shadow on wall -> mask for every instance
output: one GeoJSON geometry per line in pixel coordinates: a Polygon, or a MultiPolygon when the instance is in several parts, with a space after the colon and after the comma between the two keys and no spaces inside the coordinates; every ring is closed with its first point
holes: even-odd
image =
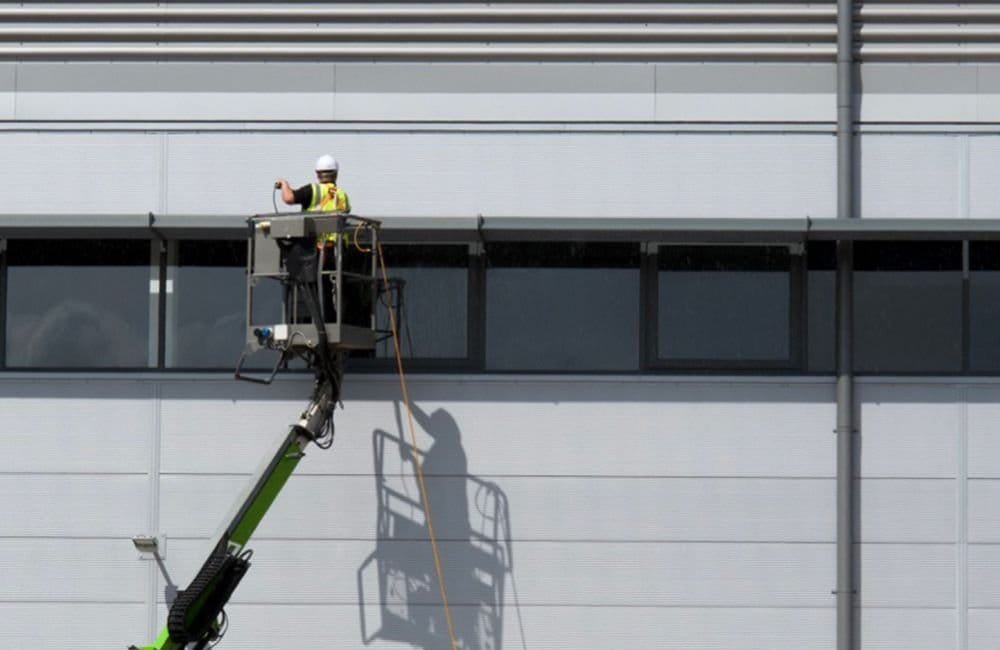
{"type": "MultiPolygon", "coordinates": [[[[373,440],[377,497],[377,541],[375,550],[357,570],[362,637],[366,646],[376,640],[404,642],[414,647],[437,650],[450,647],[448,630],[414,459],[421,458],[434,535],[437,542],[457,646],[465,650],[499,650],[502,646],[504,590],[508,573],[512,575],[512,558],[507,498],[497,485],[470,476],[458,426],[452,416],[441,408],[428,415],[414,406],[413,413],[416,422],[434,440],[428,450],[416,449],[399,437],[380,430],[374,431],[373,440]]],[[[397,425],[403,430],[397,407],[397,425]]]]}

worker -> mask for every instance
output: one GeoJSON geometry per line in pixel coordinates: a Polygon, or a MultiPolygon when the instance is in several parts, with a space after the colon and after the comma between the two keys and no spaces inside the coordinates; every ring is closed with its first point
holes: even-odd
{"type": "MultiPolygon", "coordinates": [[[[275,188],[280,190],[283,202],[288,205],[300,205],[305,212],[333,212],[350,213],[351,209],[350,199],[345,191],[337,185],[339,170],[339,163],[331,154],[325,154],[316,159],[315,170],[318,182],[305,185],[293,190],[286,179],[280,177],[275,183],[275,188]]],[[[322,232],[317,234],[316,243],[323,271],[329,271],[336,268],[337,232],[322,232]]],[[[322,315],[326,321],[337,320],[335,286],[331,276],[324,273],[321,286],[317,287],[322,315]]],[[[345,254],[344,269],[354,271],[355,255],[351,255],[351,234],[345,231],[344,236],[345,254]]],[[[347,292],[351,294],[356,293],[357,289],[347,292]]]]}
{"type": "Polygon", "coordinates": [[[315,167],[318,182],[302,186],[293,190],[287,181],[281,178],[276,181],[275,188],[280,189],[283,202],[288,205],[301,204],[303,211],[332,212],[340,212],[349,213],[351,209],[350,201],[346,192],[336,184],[339,171],[339,164],[332,155],[324,154],[317,159],[315,167]]]}

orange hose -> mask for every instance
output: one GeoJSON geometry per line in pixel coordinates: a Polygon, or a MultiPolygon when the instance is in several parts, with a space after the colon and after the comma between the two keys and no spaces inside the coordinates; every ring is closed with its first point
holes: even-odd
{"type": "MultiPolygon", "coordinates": [[[[418,449],[411,407],[407,389],[394,312],[390,303],[388,310],[394,350],[403,401],[406,409],[409,431],[414,452],[413,457],[417,475],[437,576],[452,650],[458,650],[451,613],[447,596],[441,560],[431,518],[430,506],[420,459],[418,455],[418,449]]],[[[389,291],[388,275],[386,269],[381,241],[377,240],[378,255],[385,291],[389,291]]]]}

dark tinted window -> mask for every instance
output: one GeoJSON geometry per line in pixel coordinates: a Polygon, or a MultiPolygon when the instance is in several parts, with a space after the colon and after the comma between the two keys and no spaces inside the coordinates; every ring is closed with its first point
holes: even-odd
{"type": "Polygon", "coordinates": [[[488,245],[486,283],[486,366],[493,370],[577,370],[586,371],[637,370],[639,365],[639,248],[637,244],[588,242],[584,243],[561,243],[520,242],[488,245]]]}
{"type": "Polygon", "coordinates": [[[962,242],[856,242],[855,248],[855,365],[858,372],[957,372],[962,370],[962,242]]]}
{"type": "Polygon", "coordinates": [[[1000,371],[1000,242],[971,242],[969,251],[970,259],[969,292],[969,362],[971,371],[992,372],[1000,371]]]}
{"type": "Polygon", "coordinates": [[[836,244],[832,242],[809,242],[806,247],[807,263],[807,370],[811,372],[833,372],[835,368],[835,329],[836,244]]]}
{"type": "Polygon", "coordinates": [[[246,281],[246,243],[241,241],[177,241],[177,262],[169,270],[170,290],[168,294],[166,320],[166,366],[172,368],[230,368],[235,367],[245,341],[246,281]]]}
{"type": "Polygon", "coordinates": [[[145,240],[10,240],[8,244],[6,350],[8,367],[47,368],[125,368],[146,367],[154,354],[150,351],[151,330],[156,331],[150,317],[151,277],[150,266],[150,242],[145,240]]]}
{"type": "MultiPolygon", "coordinates": [[[[385,337],[390,330],[388,307],[390,303],[396,306],[397,324],[403,357],[423,359],[465,359],[468,355],[468,333],[469,251],[468,245],[447,245],[415,244],[383,246],[385,261],[392,288],[390,294],[380,290],[380,298],[376,312],[378,329],[382,331],[382,339],[375,350],[379,358],[393,358],[394,352],[391,338],[385,337]]],[[[382,287],[383,281],[379,270],[378,287],[382,287]]]]}
{"type": "Polygon", "coordinates": [[[657,282],[658,311],[657,350],[659,359],[685,364],[698,361],[721,362],[789,362],[792,355],[791,326],[792,303],[791,254],[788,246],[707,246],[663,246],[659,248],[657,282]]]}

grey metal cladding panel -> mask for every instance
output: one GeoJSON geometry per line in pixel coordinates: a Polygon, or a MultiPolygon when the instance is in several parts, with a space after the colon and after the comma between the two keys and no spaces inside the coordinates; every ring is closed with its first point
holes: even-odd
{"type": "Polygon", "coordinates": [[[962,410],[959,404],[960,394],[957,389],[949,387],[879,384],[860,384],[859,391],[862,436],[861,473],[862,477],[907,477],[954,478],[958,467],[957,443],[962,425],[961,420],[962,410]]]}
{"type": "Polygon", "coordinates": [[[146,528],[148,505],[149,479],[144,475],[130,475],[108,476],[51,474],[47,475],[0,475],[0,492],[4,497],[0,502],[0,536],[120,537],[126,540],[146,528]]]}
{"type": "Polygon", "coordinates": [[[969,209],[971,218],[996,218],[1000,213],[1000,193],[997,189],[996,181],[1000,167],[1000,138],[984,136],[969,137],[969,209]]]}
{"type": "Polygon", "coordinates": [[[66,119],[71,120],[327,120],[332,118],[334,71],[333,64],[273,63],[119,63],[109,64],[73,63],[22,63],[19,68],[16,99],[18,120],[66,119]]]}
{"type": "Polygon", "coordinates": [[[5,197],[3,211],[11,213],[54,213],[77,214],[142,213],[159,210],[161,166],[160,136],[143,134],[9,133],[2,136],[4,154],[0,162],[0,192],[5,197]],[[60,173],[56,170],[72,168],[72,173],[60,173]]]}
{"type": "Polygon", "coordinates": [[[650,121],[654,119],[653,67],[646,65],[547,64],[337,64],[335,115],[337,120],[528,121],[650,121]]]}
{"type": "Polygon", "coordinates": [[[96,385],[78,381],[21,381],[0,381],[0,448],[7,452],[0,454],[0,472],[23,472],[142,473],[148,471],[154,414],[152,386],[133,382],[114,382],[96,385]]]}
{"type": "Polygon", "coordinates": [[[992,479],[971,479],[968,483],[968,538],[970,543],[1000,543],[1000,510],[995,505],[1000,502],[1000,481],[992,479]]]}
{"type": "Polygon", "coordinates": [[[814,122],[835,120],[835,66],[825,63],[802,64],[768,63],[726,64],[656,64],[656,121],[735,122],[753,121],[776,122],[814,122]]]}
{"type": "Polygon", "coordinates": [[[923,479],[869,479],[861,479],[861,521],[860,538],[862,542],[923,543],[951,543],[955,537],[955,485],[953,480],[923,479]]]}
{"type": "Polygon", "coordinates": [[[993,387],[968,387],[967,394],[968,476],[972,478],[1000,478],[1000,389],[993,387]]]}
{"type": "Polygon", "coordinates": [[[18,92],[106,92],[111,93],[130,92],[185,93],[206,91],[297,93],[309,85],[322,89],[326,74],[331,84],[326,90],[332,90],[331,64],[289,63],[178,63],[174,62],[148,63],[49,63],[25,62],[18,64],[18,92]]]}
{"type": "Polygon", "coordinates": [[[147,635],[147,608],[144,604],[96,603],[34,603],[0,602],[0,645],[10,649],[33,648],[75,648],[83,650],[104,650],[108,648],[119,648],[130,642],[144,642],[147,635]]]}
{"type": "Polygon", "coordinates": [[[0,63],[0,119],[5,120],[11,120],[15,118],[15,90],[16,68],[15,64],[0,63]]]}
{"type": "MultiPolygon", "coordinates": [[[[830,542],[833,538],[834,489],[830,479],[724,479],[479,477],[478,481],[491,481],[508,502],[515,540],[570,540],[615,541],[638,540],[780,542],[830,542]]],[[[301,476],[290,483],[258,531],[261,538],[289,538],[374,539],[377,506],[374,476],[301,476]],[[329,517],[317,517],[317,513],[329,513],[329,517]]],[[[161,528],[173,537],[206,537],[215,530],[248,479],[240,476],[166,475],[161,480],[161,528]],[[202,504],[193,512],[190,503],[202,504]]],[[[477,483],[461,477],[426,477],[432,508],[435,494],[446,495],[451,504],[465,487],[468,503],[475,503],[477,483]]],[[[453,530],[469,525],[468,512],[449,505],[433,516],[436,530],[453,530]]],[[[400,494],[416,495],[418,488],[414,478],[386,476],[398,480],[400,494]]],[[[471,523],[475,528],[484,524],[477,519],[471,523]]]]}
{"type": "Polygon", "coordinates": [[[861,86],[865,94],[923,94],[927,93],[940,94],[954,94],[975,93],[978,88],[978,66],[965,64],[911,64],[867,63],[860,66],[861,86]]]}
{"type": "Polygon", "coordinates": [[[956,649],[956,612],[952,609],[905,609],[863,608],[861,612],[861,649],[866,650],[890,650],[906,648],[908,650],[949,650],[956,649]]]}
{"type": "Polygon", "coordinates": [[[128,538],[106,539],[0,539],[0,572],[5,578],[0,584],[0,602],[127,602],[142,603],[145,599],[149,563],[137,561],[137,553],[128,538]]]}
{"type": "Polygon", "coordinates": [[[169,135],[169,211],[200,214],[222,204],[235,214],[267,211],[273,179],[286,176],[295,184],[312,181],[311,164],[318,152],[331,151],[341,161],[341,179],[358,213],[409,216],[460,216],[464,215],[547,216],[614,215],[618,217],[832,217],[834,139],[820,135],[611,133],[413,133],[365,132],[321,135],[262,134],[169,135]],[[232,187],[249,188],[234,194],[232,187]]]}
{"type": "Polygon", "coordinates": [[[970,608],[983,608],[1000,609],[1000,546],[993,544],[970,544],[968,548],[968,602],[970,608]]]}
{"type": "Polygon", "coordinates": [[[977,107],[976,116],[978,122],[993,123],[1000,121],[1000,64],[994,63],[988,64],[984,63],[976,65],[977,73],[977,107]]]}
{"type": "MultiPolygon", "coordinates": [[[[714,608],[706,609],[674,608],[616,608],[598,611],[583,607],[538,607],[523,603],[519,606],[504,608],[502,618],[503,648],[541,648],[557,650],[605,649],[610,648],[689,650],[696,648],[755,650],[834,650],[834,609],[793,608],[789,609],[714,608]]],[[[296,630],[296,649],[321,650],[331,647],[353,647],[361,645],[358,604],[352,603],[339,606],[305,606],[235,605],[226,609],[234,622],[225,640],[235,647],[256,650],[269,650],[285,647],[288,629],[296,630]]],[[[399,647],[399,643],[376,638],[368,647],[384,650],[399,647]]],[[[452,612],[457,620],[468,620],[476,614],[456,609],[452,612]]],[[[370,614],[366,608],[366,621],[374,627],[378,624],[377,607],[370,614]]],[[[448,647],[447,635],[443,634],[437,639],[442,645],[425,647],[448,647]]],[[[435,623],[443,624],[439,614],[435,623]]]]}
{"type": "MultiPolygon", "coordinates": [[[[512,548],[514,563],[504,569],[467,542],[441,541],[438,549],[448,579],[449,603],[476,602],[471,585],[449,569],[472,565],[492,574],[495,570],[516,581],[519,602],[553,606],[626,607],[830,607],[829,585],[835,580],[833,545],[818,544],[584,543],[516,542],[512,548]]],[[[406,573],[434,572],[425,541],[370,541],[262,540],[254,542],[254,567],[233,598],[234,603],[337,604],[358,600],[357,577],[375,568],[367,563],[369,556],[410,559],[406,573]],[[317,563],[316,557],[334,558],[317,563]]],[[[179,583],[193,576],[205,558],[199,542],[173,539],[169,541],[168,570],[179,583]]],[[[508,584],[505,606],[517,606],[508,584]]],[[[378,603],[378,592],[365,594],[365,603],[378,603]]],[[[441,603],[436,594],[426,602],[441,603]]]]}
{"type": "MultiPolygon", "coordinates": [[[[635,383],[602,384],[592,400],[567,404],[560,394],[575,383],[495,382],[443,382],[450,400],[423,400],[425,381],[414,378],[415,409],[424,414],[441,412],[455,423],[470,472],[481,474],[660,476],[833,477],[834,441],[828,430],[833,413],[827,385],[747,386],[660,384],[661,401],[637,401],[635,383]],[[509,406],[495,406],[491,392],[506,385],[514,388],[509,406]],[[527,453],[542,436],[554,454],[527,453]]],[[[274,434],[285,431],[304,403],[303,398],[255,401],[250,392],[224,386],[202,385],[201,398],[186,400],[166,386],[161,410],[163,472],[250,472],[262,455],[270,451],[274,434]],[[232,435],[240,436],[241,445],[231,446],[232,435]]],[[[399,430],[392,400],[393,379],[352,381],[347,383],[346,409],[335,414],[338,434],[335,453],[311,453],[298,469],[304,474],[375,472],[373,450],[379,430],[409,441],[409,433],[399,430]]],[[[418,427],[419,444],[425,448],[433,441],[418,427]]],[[[300,386],[300,395],[308,394],[308,386],[300,386]]]]}
{"type": "Polygon", "coordinates": [[[956,595],[955,577],[956,554],[954,544],[860,544],[859,549],[861,571],[859,584],[861,591],[860,601],[865,608],[946,608],[954,606],[956,595]]]}
{"type": "Polygon", "coordinates": [[[336,89],[338,93],[444,93],[449,94],[472,93],[647,93],[653,90],[652,66],[642,64],[629,65],[607,64],[425,64],[354,64],[342,63],[337,65],[337,80],[336,89]]]}
{"type": "Polygon", "coordinates": [[[968,650],[995,650],[997,638],[1000,638],[1000,609],[976,609],[970,608],[968,614],[968,629],[969,639],[968,650]]]}
{"type": "Polygon", "coordinates": [[[888,135],[866,134],[859,137],[861,156],[861,181],[860,186],[861,216],[867,218],[935,218],[959,216],[959,149],[957,137],[938,135],[888,135]]]}
{"type": "Polygon", "coordinates": [[[864,94],[860,103],[860,120],[867,122],[971,122],[977,121],[980,88],[978,66],[966,64],[889,64],[867,63],[860,67],[861,75],[860,87],[864,94]]]}
{"type": "MultiPolygon", "coordinates": [[[[251,472],[262,457],[274,451],[272,442],[275,435],[287,432],[307,403],[310,390],[307,382],[283,382],[264,388],[252,384],[228,380],[224,382],[199,382],[196,397],[190,387],[172,383],[164,384],[161,390],[160,415],[161,439],[161,471],[165,473],[184,472],[224,473],[229,472],[251,472]],[[240,445],[231,445],[235,435],[239,437],[240,445]]],[[[338,436],[336,456],[342,456],[343,447],[352,445],[358,437],[353,432],[338,436]]],[[[329,454],[319,454],[318,449],[298,471],[315,465],[315,459],[329,454]]],[[[335,416],[339,431],[346,431],[340,425],[344,412],[338,412],[335,416]]]]}

